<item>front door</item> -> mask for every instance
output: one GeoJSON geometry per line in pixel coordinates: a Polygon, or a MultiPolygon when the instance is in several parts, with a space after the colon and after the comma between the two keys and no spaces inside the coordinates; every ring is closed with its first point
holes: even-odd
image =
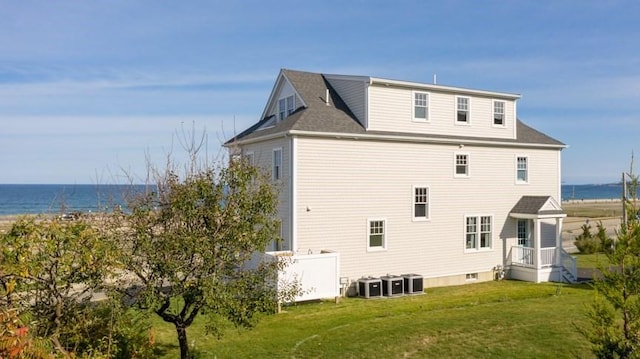
{"type": "Polygon", "coordinates": [[[517,230],[518,246],[528,247],[532,247],[531,235],[530,226],[531,221],[526,219],[518,219],[517,224],[517,230]]]}

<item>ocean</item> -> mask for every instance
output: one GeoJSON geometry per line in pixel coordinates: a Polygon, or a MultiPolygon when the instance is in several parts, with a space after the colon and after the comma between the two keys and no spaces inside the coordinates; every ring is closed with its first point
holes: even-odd
{"type": "Polygon", "coordinates": [[[0,184],[0,216],[23,214],[58,214],[76,212],[95,212],[119,206],[126,207],[125,197],[136,191],[143,192],[146,186],[114,185],[58,184],[41,185],[37,184],[0,184]]]}
{"type": "MultiPolygon", "coordinates": [[[[0,215],[33,214],[57,214],[75,212],[91,212],[102,211],[114,206],[125,206],[125,195],[134,191],[144,191],[144,186],[115,185],[57,184],[46,185],[22,184],[0,184],[0,215]]],[[[600,184],[598,185],[562,185],[562,200],[603,199],[617,199],[621,197],[622,184],[600,184]]]]}

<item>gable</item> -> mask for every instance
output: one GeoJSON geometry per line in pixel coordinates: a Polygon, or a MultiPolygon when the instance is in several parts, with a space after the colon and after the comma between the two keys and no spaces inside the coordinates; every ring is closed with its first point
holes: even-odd
{"type": "Polygon", "coordinates": [[[563,217],[565,214],[560,205],[552,196],[522,196],[510,212],[510,216],[514,218],[531,218],[554,217],[563,217]]]}
{"type": "Polygon", "coordinates": [[[292,113],[302,107],[306,107],[304,100],[287,77],[285,72],[281,71],[271,93],[262,115],[260,119],[264,120],[268,118],[272,118],[272,121],[268,121],[262,128],[272,126],[274,125],[274,121],[277,122],[287,117],[292,113]],[[281,116],[282,104],[284,104],[285,115],[281,116]]]}

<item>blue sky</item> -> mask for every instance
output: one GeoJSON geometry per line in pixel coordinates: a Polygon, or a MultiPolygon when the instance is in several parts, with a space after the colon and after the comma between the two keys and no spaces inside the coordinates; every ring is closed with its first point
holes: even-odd
{"type": "Polygon", "coordinates": [[[289,1],[182,1],[128,0],[64,1],[0,0],[0,183],[111,183],[122,180],[122,171],[143,177],[146,157],[161,164],[168,153],[181,153],[175,133],[182,127],[206,128],[209,136],[208,153],[218,154],[221,142],[255,122],[260,115],[280,68],[430,82],[436,73],[439,84],[522,94],[517,114],[526,123],[571,146],[563,152],[563,181],[570,184],[615,182],[628,167],[632,149],[640,156],[640,42],[640,2],[632,1],[289,1]]]}

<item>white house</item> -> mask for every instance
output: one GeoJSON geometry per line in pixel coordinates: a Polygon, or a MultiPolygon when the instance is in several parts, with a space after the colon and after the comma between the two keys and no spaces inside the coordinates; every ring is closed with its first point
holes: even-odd
{"type": "Polygon", "coordinates": [[[269,169],[280,190],[279,212],[283,242],[274,244],[273,250],[290,251],[302,255],[328,251],[339,254],[338,276],[343,284],[352,284],[362,277],[377,277],[389,274],[416,273],[423,277],[425,287],[494,279],[498,269],[504,268],[508,277],[532,281],[575,281],[575,263],[562,248],[560,235],[564,213],[559,205],[561,176],[561,154],[564,144],[522,123],[517,116],[517,101],[521,95],[363,76],[330,75],[284,69],[280,72],[259,122],[227,141],[226,146],[255,164],[269,169]]]}

